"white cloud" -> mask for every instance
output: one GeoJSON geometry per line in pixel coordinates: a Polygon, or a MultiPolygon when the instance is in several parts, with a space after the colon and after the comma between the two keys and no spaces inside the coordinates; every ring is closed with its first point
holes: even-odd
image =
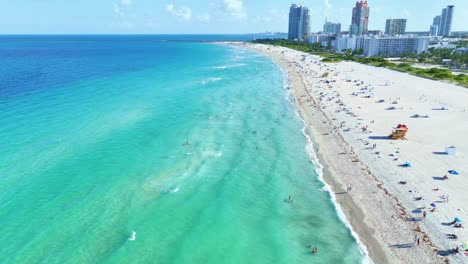
{"type": "Polygon", "coordinates": [[[113,12],[118,16],[123,17],[127,14],[125,14],[125,9],[133,4],[133,0],[120,0],[120,3],[117,3],[113,5],[113,12]]]}
{"type": "Polygon", "coordinates": [[[181,18],[188,21],[192,19],[192,10],[188,7],[184,6],[177,8],[172,4],[168,4],[166,8],[168,12],[174,16],[181,18]]]}
{"type": "Polygon", "coordinates": [[[243,19],[247,17],[247,14],[245,10],[244,5],[242,0],[223,0],[225,10],[233,17],[237,19],[243,19]]]}
{"type": "Polygon", "coordinates": [[[122,17],[126,15],[125,14],[119,5],[115,4],[114,4],[113,8],[113,12],[117,15],[122,17]]]}
{"type": "Polygon", "coordinates": [[[172,13],[174,9],[174,5],[172,4],[168,4],[167,7],[167,11],[171,13],[171,11],[172,13]]]}
{"type": "Polygon", "coordinates": [[[200,15],[197,17],[198,20],[202,22],[207,23],[211,21],[211,15],[207,13],[200,15]]]}
{"type": "Polygon", "coordinates": [[[121,0],[121,4],[125,6],[129,6],[132,5],[133,1],[131,0],[121,0]]]}

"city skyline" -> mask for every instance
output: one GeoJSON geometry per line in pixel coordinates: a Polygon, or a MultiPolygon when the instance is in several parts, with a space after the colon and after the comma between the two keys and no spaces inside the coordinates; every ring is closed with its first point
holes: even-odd
{"type": "MultiPolygon", "coordinates": [[[[343,30],[349,28],[351,20],[351,13],[356,1],[328,0],[314,0],[285,2],[281,0],[261,1],[229,0],[202,0],[195,2],[187,0],[168,1],[150,0],[108,0],[98,1],[84,0],[77,2],[62,2],[47,0],[33,2],[24,0],[12,1],[0,0],[3,7],[0,11],[0,34],[148,34],[186,33],[191,34],[250,33],[270,31],[275,32],[288,32],[288,14],[290,5],[296,3],[309,7],[311,15],[311,32],[322,31],[326,16],[330,22],[341,23],[343,30]]],[[[409,1],[397,0],[393,1],[379,0],[369,0],[370,9],[369,30],[384,30],[387,18],[408,18],[407,31],[428,31],[434,16],[439,15],[442,9],[449,5],[455,5],[455,10],[451,31],[461,31],[468,30],[465,17],[468,16],[468,2],[463,0],[439,1],[428,2],[423,0],[409,1]]]]}

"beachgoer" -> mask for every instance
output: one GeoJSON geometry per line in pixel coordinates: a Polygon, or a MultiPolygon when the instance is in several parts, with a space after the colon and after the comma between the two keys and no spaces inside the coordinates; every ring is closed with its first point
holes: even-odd
{"type": "Polygon", "coordinates": [[[317,246],[316,248],[315,246],[312,250],[312,253],[315,254],[318,252],[317,246]]]}
{"type": "Polygon", "coordinates": [[[426,218],[427,214],[426,211],[423,211],[423,218],[426,218]]]}
{"type": "Polygon", "coordinates": [[[446,180],[450,178],[446,175],[445,175],[441,178],[444,180],[446,180]]]}

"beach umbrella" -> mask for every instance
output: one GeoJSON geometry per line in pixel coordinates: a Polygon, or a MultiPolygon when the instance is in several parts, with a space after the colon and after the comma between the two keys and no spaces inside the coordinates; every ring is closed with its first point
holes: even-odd
{"type": "Polygon", "coordinates": [[[459,175],[459,173],[457,171],[453,170],[449,170],[449,172],[448,170],[449,174],[455,175],[459,175]]]}
{"type": "Polygon", "coordinates": [[[436,206],[436,204],[435,203],[431,203],[430,205],[435,208],[436,206]]]}
{"type": "Polygon", "coordinates": [[[456,217],[455,216],[455,220],[454,218],[455,222],[460,223],[462,223],[462,220],[460,218],[456,217]]]}

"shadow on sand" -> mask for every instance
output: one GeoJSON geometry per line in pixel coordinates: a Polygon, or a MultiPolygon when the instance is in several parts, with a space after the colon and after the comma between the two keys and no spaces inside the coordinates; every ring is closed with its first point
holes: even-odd
{"type": "Polygon", "coordinates": [[[372,140],[390,140],[392,139],[388,136],[369,136],[368,138],[372,140]]]}
{"type": "Polygon", "coordinates": [[[399,244],[391,245],[388,247],[393,248],[400,248],[398,249],[407,248],[411,248],[415,245],[412,243],[408,243],[406,244],[399,244]]]}

